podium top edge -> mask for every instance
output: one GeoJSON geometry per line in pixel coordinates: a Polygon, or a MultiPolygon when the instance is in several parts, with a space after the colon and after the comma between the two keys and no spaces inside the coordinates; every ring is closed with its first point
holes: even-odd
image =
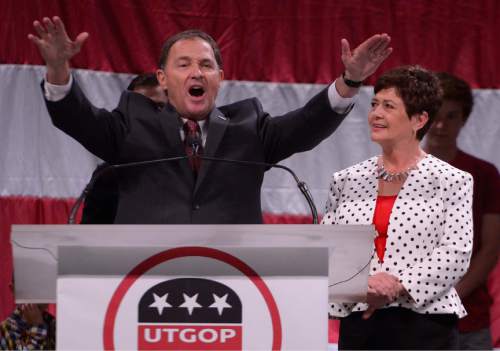
{"type": "Polygon", "coordinates": [[[33,224],[29,225],[25,224],[12,224],[12,232],[52,231],[57,232],[65,231],[69,230],[74,231],[103,230],[136,231],[141,228],[145,229],[152,232],[168,229],[178,229],[185,230],[189,227],[199,229],[205,229],[213,230],[219,228],[223,230],[240,229],[259,229],[263,230],[276,229],[277,231],[288,230],[293,228],[298,229],[298,228],[321,232],[331,230],[331,228],[341,229],[344,231],[358,231],[365,228],[373,228],[373,224],[365,225],[360,224],[352,225],[332,225],[310,224],[160,224],[87,224],[83,225],[79,224],[33,224]]]}
{"type": "Polygon", "coordinates": [[[48,246],[72,246],[81,244],[85,246],[119,246],[123,245],[128,246],[173,245],[171,246],[202,245],[216,246],[220,245],[241,247],[262,245],[267,246],[291,247],[310,246],[329,246],[339,240],[356,240],[369,241],[373,240],[375,231],[373,225],[338,226],[326,225],[275,225],[270,225],[14,225],[12,229],[11,240],[15,245],[33,246],[37,245],[48,246]]]}

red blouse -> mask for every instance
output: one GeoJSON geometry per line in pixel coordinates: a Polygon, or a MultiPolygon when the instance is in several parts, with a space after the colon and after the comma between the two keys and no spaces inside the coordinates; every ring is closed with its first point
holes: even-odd
{"type": "Polygon", "coordinates": [[[374,240],[376,252],[379,259],[379,263],[384,263],[384,258],[386,243],[388,226],[391,212],[396,199],[398,195],[387,196],[383,196],[379,195],[377,198],[375,212],[374,211],[373,223],[377,231],[378,235],[374,240]]]}

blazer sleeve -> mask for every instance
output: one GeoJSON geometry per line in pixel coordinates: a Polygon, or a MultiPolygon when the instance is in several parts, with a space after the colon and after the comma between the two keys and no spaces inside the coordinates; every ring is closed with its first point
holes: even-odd
{"type": "Polygon", "coordinates": [[[125,136],[128,129],[127,111],[128,107],[128,95],[126,91],[121,96],[119,105],[115,110],[111,111],[96,107],[90,103],[80,88],[75,78],[70,91],[67,96],[61,100],[54,102],[45,100],[47,108],[53,124],[59,129],[72,137],[80,143],[89,151],[104,160],[110,163],[115,163],[118,157],[121,143],[125,136]]]}
{"type": "Polygon", "coordinates": [[[256,108],[259,116],[258,123],[259,136],[263,144],[266,160],[266,162],[275,163],[280,161],[298,152],[308,151],[316,146],[323,140],[333,133],[343,120],[350,110],[343,114],[339,114],[332,109],[328,97],[326,88],[310,100],[305,106],[281,116],[270,117],[267,113],[263,112],[259,102],[256,99],[256,108]]]}
{"type": "Polygon", "coordinates": [[[398,277],[415,304],[417,308],[423,307],[430,302],[439,301],[440,297],[449,292],[467,271],[472,251],[473,230],[472,207],[472,200],[473,180],[471,175],[461,171],[454,177],[449,177],[443,189],[443,223],[434,223],[444,230],[431,254],[422,259],[412,266],[399,272],[398,277]]]}

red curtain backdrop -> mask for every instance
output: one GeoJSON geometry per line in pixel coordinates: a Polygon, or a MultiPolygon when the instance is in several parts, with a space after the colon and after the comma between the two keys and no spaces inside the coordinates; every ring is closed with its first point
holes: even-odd
{"type": "Polygon", "coordinates": [[[225,79],[232,80],[319,83],[328,83],[343,70],[340,60],[340,38],[347,37],[354,46],[374,33],[388,32],[393,40],[394,52],[381,69],[417,62],[427,68],[452,72],[464,78],[476,88],[498,88],[500,84],[500,66],[497,61],[500,55],[497,37],[500,32],[500,7],[497,0],[422,0],[418,1],[372,0],[327,1],[307,0],[270,1],[254,0],[239,1],[229,0],[169,0],[134,1],[130,0],[24,0],[8,1],[2,0],[0,16],[0,58],[4,63],[19,64],[43,64],[35,47],[25,38],[32,30],[32,20],[57,15],[63,18],[71,37],[85,30],[91,34],[85,48],[73,61],[74,67],[105,71],[138,73],[155,69],[161,46],[167,37],[181,30],[195,27],[207,31],[219,42],[224,59],[225,79]]]}

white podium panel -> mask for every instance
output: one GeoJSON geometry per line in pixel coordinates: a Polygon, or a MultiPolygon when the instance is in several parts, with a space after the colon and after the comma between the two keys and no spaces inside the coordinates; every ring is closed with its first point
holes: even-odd
{"type": "Polygon", "coordinates": [[[294,350],[325,350],[327,346],[328,281],[327,276],[328,249],[324,248],[175,248],[169,249],[147,248],[125,248],[61,247],[59,251],[58,306],[57,348],[67,350],[125,349],[160,350],[269,350],[273,349],[294,350]],[[85,338],[78,337],[85,330],[85,338]]]}

